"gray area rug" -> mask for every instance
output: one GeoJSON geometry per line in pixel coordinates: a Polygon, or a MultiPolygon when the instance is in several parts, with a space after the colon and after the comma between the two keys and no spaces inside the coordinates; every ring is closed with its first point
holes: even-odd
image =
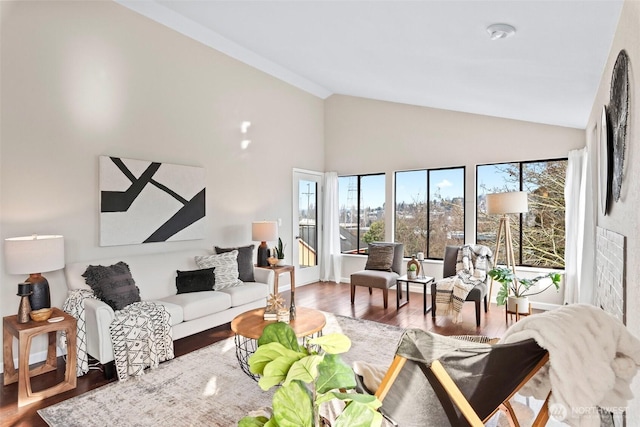
{"type": "MultiPolygon", "coordinates": [[[[149,371],[140,377],[110,384],[38,411],[39,415],[52,427],[133,426],[214,426],[227,427],[237,425],[237,421],[251,411],[270,405],[274,388],[264,393],[256,383],[241,371],[236,358],[234,340],[231,338],[161,364],[159,368],[149,371]]],[[[403,329],[383,324],[325,313],[328,321],[323,333],[342,332],[352,340],[352,349],[342,357],[349,365],[358,360],[389,366],[392,360],[403,329]]]]}

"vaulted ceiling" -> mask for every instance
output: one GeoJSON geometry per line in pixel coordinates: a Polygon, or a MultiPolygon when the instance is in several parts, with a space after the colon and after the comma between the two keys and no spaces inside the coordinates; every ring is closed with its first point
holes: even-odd
{"type": "Polygon", "coordinates": [[[152,19],[322,98],[338,94],[585,129],[622,9],[622,0],[423,0],[406,1],[398,0],[373,1],[365,0],[264,0],[260,1],[220,0],[151,0],[143,1],[115,0],[152,19]],[[491,40],[486,28],[493,23],[505,23],[514,26],[517,32],[509,38],[491,40]]]}

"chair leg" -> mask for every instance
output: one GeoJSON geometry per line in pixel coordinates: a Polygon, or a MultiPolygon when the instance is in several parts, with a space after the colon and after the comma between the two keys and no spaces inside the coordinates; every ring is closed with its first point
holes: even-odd
{"type": "Polygon", "coordinates": [[[475,303],[476,319],[476,323],[477,327],[480,327],[480,312],[481,314],[480,300],[476,300],[475,303]]]}
{"type": "Polygon", "coordinates": [[[386,310],[388,307],[388,289],[384,288],[386,289],[383,289],[383,305],[386,310]]]}
{"type": "Polygon", "coordinates": [[[351,301],[351,305],[354,305],[355,295],[355,285],[350,285],[351,301]]]}
{"type": "Polygon", "coordinates": [[[486,314],[488,311],[488,299],[486,295],[484,298],[484,310],[486,314]]]}
{"type": "Polygon", "coordinates": [[[435,319],[436,315],[436,294],[434,291],[434,287],[432,287],[431,290],[431,309],[432,319],[435,319]]]}
{"type": "Polygon", "coordinates": [[[369,289],[369,294],[372,295],[372,288],[371,287],[367,288],[369,289]]]}

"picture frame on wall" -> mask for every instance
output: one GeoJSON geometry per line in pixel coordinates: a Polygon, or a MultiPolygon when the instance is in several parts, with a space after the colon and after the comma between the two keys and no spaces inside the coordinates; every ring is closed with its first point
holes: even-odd
{"type": "Polygon", "coordinates": [[[108,156],[99,156],[100,215],[100,246],[110,246],[184,240],[204,239],[205,230],[206,197],[204,168],[108,156]]]}
{"type": "Polygon", "coordinates": [[[602,108],[600,124],[600,129],[598,141],[598,162],[599,196],[601,210],[604,216],[608,214],[611,206],[612,194],[613,157],[613,146],[611,136],[611,131],[607,106],[605,104],[602,108]]]}

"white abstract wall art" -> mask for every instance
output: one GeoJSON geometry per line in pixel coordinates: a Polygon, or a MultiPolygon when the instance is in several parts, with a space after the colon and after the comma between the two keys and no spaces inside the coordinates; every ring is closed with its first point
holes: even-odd
{"type": "Polygon", "coordinates": [[[205,230],[205,181],[204,168],[130,159],[116,157],[100,156],[99,162],[100,176],[100,246],[110,246],[170,241],[203,239],[205,230]]]}

